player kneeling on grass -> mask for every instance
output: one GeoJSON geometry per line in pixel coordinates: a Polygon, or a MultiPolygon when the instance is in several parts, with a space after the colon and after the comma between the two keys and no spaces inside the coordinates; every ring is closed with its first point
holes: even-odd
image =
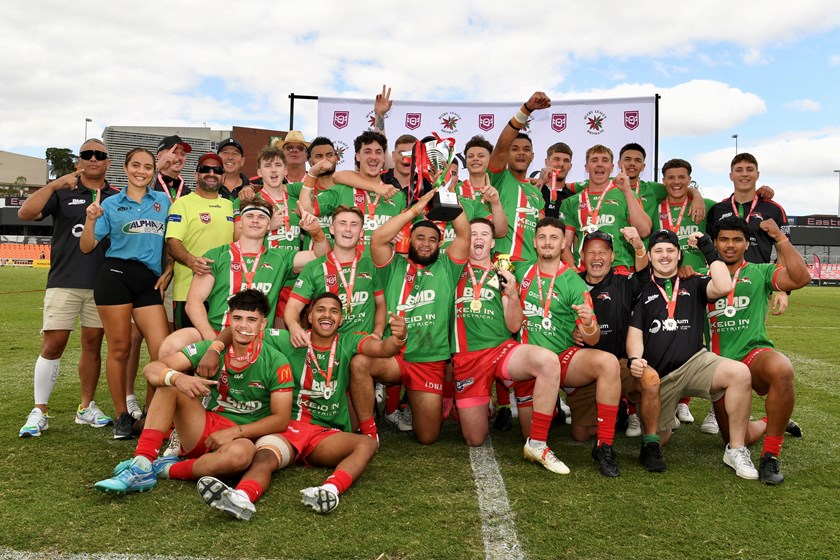
{"type": "MultiPolygon", "coordinates": [[[[317,296],[310,305],[308,315],[311,330],[306,331],[308,344],[302,348],[293,346],[288,330],[270,329],[265,338],[266,345],[276,348],[289,357],[294,379],[292,417],[287,430],[260,438],[256,443],[257,453],[251,466],[234,490],[210,475],[198,481],[198,492],[209,505],[239,519],[249,520],[255,512],[254,502],[270,487],[272,473],[289,465],[293,459],[303,464],[336,468],[321,486],[307,488],[301,491],[302,502],[320,513],[327,513],[338,507],[339,497],[364,471],[378,449],[378,441],[374,438],[352,433],[347,396],[350,377],[350,361],[358,353],[374,358],[387,358],[396,355],[406,343],[406,327],[404,318],[391,314],[389,325],[391,335],[383,340],[363,333],[338,333],[342,322],[342,302],[336,294],[326,292],[317,296]]],[[[212,366],[213,355],[207,354],[208,365],[212,366]]],[[[223,340],[227,336],[224,331],[219,338],[223,340]]]]}
{"type": "MultiPolygon", "coordinates": [[[[727,296],[708,306],[708,313],[713,351],[721,356],[743,362],[750,370],[753,390],[765,397],[766,418],[751,423],[746,443],[757,441],[764,433],[764,439],[759,471],[759,480],[774,485],[783,482],[784,477],[778,464],[785,430],[790,420],[795,401],[792,363],[788,358],[775,350],[766,333],[765,324],[769,296],[774,291],[784,291],[802,288],[810,282],[810,274],[803,259],[772,218],[762,221],[760,226],[774,241],[781,265],[748,263],[744,259],[751,234],[747,221],[737,217],[729,217],[717,222],[715,230],[715,245],[732,278],[732,286],[727,296]]],[[[729,440],[729,434],[724,421],[719,425],[725,442],[729,440]]],[[[720,419],[725,417],[721,406],[716,406],[716,416],[720,419]]]]}
{"type": "Polygon", "coordinates": [[[699,245],[709,264],[709,276],[693,276],[683,279],[677,275],[682,256],[677,235],[672,230],[659,230],[650,236],[648,243],[652,280],[643,290],[633,310],[627,337],[628,366],[632,375],[640,380],[642,392],[648,392],[650,398],[642,398],[640,411],[644,430],[639,461],[651,472],[664,472],[666,468],[660,446],[668,441],[675,423],[675,412],[678,400],[685,396],[703,397],[717,403],[725,396],[725,409],[728,414],[730,439],[723,457],[724,463],[734,469],[740,478],[757,479],[758,475],[745,444],[751,406],[750,372],[744,364],[717,356],[706,350],[703,341],[705,306],[728,294],[732,283],[726,265],[720,260],[709,237],[705,233],[699,245]]]}
{"type": "Polygon", "coordinates": [[[231,347],[224,354],[224,360],[211,379],[181,373],[196,368],[201,358],[211,349],[220,352],[210,341],[203,341],[186,347],[180,352],[150,363],[143,370],[148,382],[158,388],[147,415],[144,429],[139,439],[134,458],[120,463],[114,470],[115,477],[97,482],[94,489],[106,492],[120,493],[151,490],[159,478],[189,480],[208,475],[225,476],[247,470],[255,454],[254,440],[264,435],[285,430],[290,420],[293,384],[291,369],[285,356],[273,348],[264,346],[260,338],[269,311],[266,297],[259,290],[247,289],[233,296],[229,302],[232,337],[231,347]],[[186,450],[187,460],[179,462],[177,457],[157,457],[166,433],[173,424],[179,433],[182,448],[186,450]],[[203,398],[209,399],[205,409],[203,398]]]}

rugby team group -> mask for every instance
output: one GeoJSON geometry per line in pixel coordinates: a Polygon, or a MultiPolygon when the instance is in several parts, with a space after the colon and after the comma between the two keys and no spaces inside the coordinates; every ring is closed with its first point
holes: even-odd
{"type": "Polygon", "coordinates": [[[603,477],[621,475],[613,444],[617,429],[641,440],[639,461],[648,472],[666,471],[662,448],[682,422],[694,422],[687,402],[694,396],[712,401],[701,431],[722,437],[723,460],[740,478],[776,485],[784,480],[779,461],[784,435],[802,436],[791,416],[794,405],[793,367],[766,336],[766,314],[785,312],[788,293],[811,281],[804,260],[790,242],[786,216],[769,187],[758,188],[758,162],[750,153],[737,153],[731,164],[732,194],[722,201],[707,200],[692,184],[690,162],[671,158],[662,168],[663,184],[640,180],[647,154],[640,144],[623,145],[617,156],[603,144],[587,147],[585,159],[586,182],[567,183],[573,150],[562,141],[549,147],[541,171],[528,178],[535,152],[523,128],[532,113],[550,107],[550,98],[536,91],[512,117],[494,144],[477,135],[464,145],[465,179],[459,182],[458,159],[429,173],[440,189],[454,192],[462,211],[444,223],[425,216],[438,189],[416,188],[418,138],[402,134],[389,151],[383,123],[393,104],[385,87],[374,99],[375,126],[355,138],[355,170],[336,171],[337,155],[331,139],[293,132],[257,153],[258,177],[242,175],[244,148],[231,137],[198,159],[193,193],[181,176],[191,146],[176,135],[162,138],[156,153],[136,147],[124,158],[125,187],[116,190],[104,177],[111,162],[106,144],[93,138],[81,145],[76,172],[57,178],[28,197],[18,213],[23,220],[53,219],[52,260],[44,302],[43,340],[34,375],[34,406],[19,434],[35,438],[48,429],[47,402],[57,380],[61,358],[78,318],[81,324],[80,401],[74,422],[95,427],[113,426],[114,439],[139,438],[134,454],[94,487],[116,494],[153,489],[159,479],[195,480],[205,503],[238,519],[250,519],[276,471],[296,462],[334,469],[321,485],[300,490],[303,503],[324,514],[336,508],[341,495],[361,476],[379,448],[377,418],[413,435],[420,444],[434,444],[447,417],[457,421],[467,445],[482,446],[491,428],[510,430],[513,405],[524,440],[523,457],[559,475],[570,471],[548,444],[550,427],[566,420],[576,441],[594,440],[591,457],[603,477]],[[107,340],[105,371],[114,411],[113,420],[93,401],[99,377],[103,335],[107,340]],[[139,406],[134,388],[144,338],[150,359],[142,371],[147,383],[145,406],[139,406]],[[751,421],[753,393],[764,398],[765,417],[751,421]],[[747,446],[762,440],[758,469],[747,446]]]}

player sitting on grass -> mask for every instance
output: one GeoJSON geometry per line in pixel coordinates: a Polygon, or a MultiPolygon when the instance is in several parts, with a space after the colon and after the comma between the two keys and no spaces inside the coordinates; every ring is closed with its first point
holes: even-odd
{"type": "Polygon", "coordinates": [[[253,440],[265,435],[285,430],[290,420],[293,382],[288,359],[276,350],[263,345],[260,335],[265,326],[269,308],[266,297],[259,290],[247,289],[233,296],[229,303],[233,341],[215,375],[208,379],[181,372],[194,369],[208,350],[223,351],[209,341],[203,341],[186,347],[180,352],[150,363],[143,370],[148,382],[158,388],[147,415],[144,429],[139,439],[134,458],[121,463],[114,469],[114,477],[97,482],[94,486],[96,490],[119,494],[153,489],[158,478],[189,480],[208,475],[223,476],[241,472],[248,468],[256,451],[253,440]],[[179,462],[177,457],[156,458],[166,434],[174,422],[188,460],[179,462]],[[206,408],[201,401],[209,397],[206,408]]]}
{"type": "MultiPolygon", "coordinates": [[[[338,507],[339,497],[364,471],[378,449],[377,439],[352,433],[347,396],[350,378],[350,361],[358,353],[375,358],[389,358],[400,352],[406,341],[405,319],[392,313],[389,322],[391,335],[383,340],[364,333],[348,333],[338,332],[343,320],[343,305],[337,294],[324,291],[309,304],[308,321],[311,325],[305,347],[294,347],[288,331],[275,329],[267,330],[266,345],[277,348],[289,357],[294,378],[294,392],[292,418],[286,431],[261,437],[256,443],[257,452],[252,464],[234,490],[212,476],[205,476],[198,481],[198,491],[207,504],[239,519],[249,520],[255,512],[254,502],[270,487],[272,473],[289,465],[293,459],[302,464],[336,468],[322,485],[301,490],[302,502],[320,513],[327,513],[338,507]]],[[[215,356],[207,354],[208,366],[214,367],[215,356]]],[[[226,333],[221,333],[219,340],[227,338],[226,333]]]]}

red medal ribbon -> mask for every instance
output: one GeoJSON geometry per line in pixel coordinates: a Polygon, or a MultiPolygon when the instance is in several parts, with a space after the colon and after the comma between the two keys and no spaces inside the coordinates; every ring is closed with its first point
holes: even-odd
{"type": "MultiPolygon", "coordinates": [[[[306,365],[308,369],[314,380],[314,372],[317,368],[318,373],[325,379],[326,387],[330,388],[331,381],[335,360],[334,361],[337,347],[338,333],[335,334],[330,350],[327,371],[326,373],[320,368],[311,343],[307,346],[307,356],[306,365]]],[[[311,329],[309,332],[311,340],[311,329]]]]}
{"type": "Polygon", "coordinates": [[[351,264],[350,276],[349,283],[346,278],[341,264],[338,260],[338,258],[333,250],[329,255],[329,259],[331,259],[332,263],[336,268],[337,274],[345,291],[347,299],[346,305],[352,305],[353,289],[355,283],[357,266],[359,259],[358,252],[351,264]]]}
{"type": "Polygon", "coordinates": [[[589,199],[589,189],[584,190],[581,196],[584,202],[587,211],[586,216],[586,226],[592,225],[597,227],[597,220],[599,216],[601,206],[609,191],[616,187],[615,182],[611,182],[608,186],[600,195],[598,202],[593,212],[589,199]]]}
{"type": "Polygon", "coordinates": [[[275,211],[281,211],[283,216],[284,224],[284,232],[290,232],[290,222],[288,204],[288,195],[281,186],[280,195],[277,200],[268,192],[266,188],[263,188],[260,192],[263,198],[267,200],[274,207],[275,211]]]}
{"type": "MultiPolygon", "coordinates": [[[[241,273],[245,280],[246,289],[250,289],[259,264],[260,259],[265,252],[265,245],[261,246],[260,252],[256,256],[254,260],[250,271],[248,270],[239,241],[238,241],[231,244],[232,261],[237,262],[241,268],[241,273]]],[[[241,280],[239,282],[235,282],[236,287],[241,287],[241,280]]]]}
{"type": "MultiPolygon", "coordinates": [[[[756,194],[752,202],[748,213],[744,220],[748,222],[753,215],[759,199],[758,195],[756,194]]],[[[735,215],[742,217],[741,212],[738,208],[735,201],[734,197],[734,193],[730,198],[731,206],[735,215]]]]}
{"type": "Polygon", "coordinates": [[[674,285],[671,298],[669,299],[665,290],[653,279],[651,280],[657,288],[666,302],[668,316],[667,319],[674,319],[674,317],[680,281],[679,277],[677,275],[674,285]]]}
{"type": "Polygon", "coordinates": [[[744,261],[735,273],[733,277],[733,283],[732,288],[727,297],[727,306],[734,306],[734,298],[735,290],[737,286],[737,282],[741,271],[745,268],[748,263],[744,261]]]}
{"type": "Polygon", "coordinates": [[[677,234],[684,216],[685,211],[688,205],[688,198],[685,199],[680,208],[680,211],[675,224],[673,223],[671,210],[671,206],[666,199],[664,200],[660,208],[660,217],[663,213],[667,219],[667,225],[663,224],[666,228],[677,234]]]}
{"type": "Polygon", "coordinates": [[[158,180],[162,187],[164,192],[167,196],[171,203],[181,197],[182,191],[185,184],[184,179],[180,175],[177,179],[180,181],[176,194],[174,198],[172,197],[168,186],[163,177],[162,173],[158,173],[158,180]]]}
{"type": "Polygon", "coordinates": [[[486,280],[489,273],[493,268],[492,266],[485,270],[479,282],[476,281],[476,277],[474,273],[472,265],[468,261],[467,265],[467,269],[471,280],[473,291],[473,301],[480,301],[480,292],[486,280]]]}

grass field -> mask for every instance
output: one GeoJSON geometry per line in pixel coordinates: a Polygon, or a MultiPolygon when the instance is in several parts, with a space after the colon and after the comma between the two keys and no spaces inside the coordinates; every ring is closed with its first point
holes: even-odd
{"type": "MultiPolygon", "coordinates": [[[[134,443],[113,441],[110,431],[74,425],[73,416],[78,400],[78,337],[74,335],[62,362],[62,375],[49,403],[50,429],[40,438],[20,440],[17,433],[32,405],[32,367],[38,352],[45,270],[2,268],[0,276],[0,557],[12,557],[20,550],[44,557],[86,553],[246,558],[485,558],[482,522],[468,448],[461,442],[457,426],[448,421],[438,443],[423,448],[409,436],[383,427],[381,450],[366,473],[342,499],[340,507],[328,516],[318,516],[298,503],[298,489],[322,483],[328,471],[295,466],[275,475],[273,488],[257,505],[257,514],[252,522],[236,522],[203,505],[192,483],[163,481],[150,493],[118,497],[94,492],[92,483],[108,476],[115,463],[132,455],[134,443]]],[[[572,444],[567,427],[552,430],[550,445],[573,471],[568,477],[553,475],[521,458],[522,442],[516,431],[490,434],[521,547],[516,553],[529,558],[709,559],[714,558],[808,559],[835,558],[840,554],[840,481],[837,427],[840,422],[840,289],[808,288],[794,294],[787,314],[769,319],[770,338],[794,361],[798,402],[794,414],[806,437],[786,440],[782,455],[786,482],[777,488],[740,480],[723,464],[720,438],[699,433],[699,423],[708,411],[707,401],[692,401],[696,424],[683,426],[665,450],[668,472],[660,475],[645,472],[637,462],[639,440],[620,436],[615,443],[623,474],[615,480],[601,477],[589,457],[591,444],[572,444]]],[[[106,412],[112,411],[103,374],[96,398],[106,412]]],[[[754,399],[754,416],[763,416],[763,401],[754,399]]],[[[752,449],[756,464],[760,449],[752,449]]]]}

